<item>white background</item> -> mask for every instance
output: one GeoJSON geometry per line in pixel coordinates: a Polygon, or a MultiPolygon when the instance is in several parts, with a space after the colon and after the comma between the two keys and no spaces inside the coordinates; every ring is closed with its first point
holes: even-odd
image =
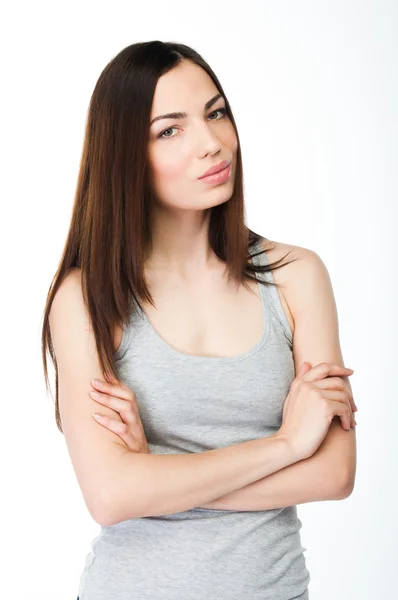
{"type": "Polygon", "coordinates": [[[2,335],[1,436],[2,476],[1,513],[2,570],[0,596],[9,600],[76,600],[79,577],[91,540],[100,530],[86,509],[63,438],[56,428],[52,397],[46,396],[40,351],[40,338],[45,298],[61,254],[69,225],[89,97],[105,64],[128,44],[155,39],[187,43],[201,53],[218,75],[235,114],[242,145],[248,225],[268,238],[310,248],[319,254],[329,270],[338,307],[341,343],[345,364],[355,369],[351,381],[356,401],[358,463],[355,490],[348,500],[298,505],[306,561],[311,574],[310,600],[368,600],[396,598],[397,522],[397,268],[398,66],[397,53],[398,5],[391,0],[246,1],[242,3],[169,1],[165,2],[19,2],[1,10],[1,204],[2,335]]]}

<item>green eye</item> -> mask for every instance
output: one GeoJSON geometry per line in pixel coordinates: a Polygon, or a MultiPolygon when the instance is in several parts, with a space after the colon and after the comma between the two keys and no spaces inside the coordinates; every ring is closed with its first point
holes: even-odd
{"type": "Polygon", "coordinates": [[[164,131],[164,132],[157,136],[159,137],[157,138],[161,138],[166,139],[172,136],[165,136],[164,134],[167,132],[172,130],[173,129],[177,129],[173,127],[171,128],[169,128],[164,131]]]}
{"type": "MultiPolygon", "coordinates": [[[[217,109],[211,113],[209,114],[213,114],[219,112],[223,115],[227,114],[226,113],[226,109],[224,108],[219,108],[221,109],[217,109]]],[[[215,120],[217,120],[216,118],[215,120]]]]}
{"type": "MultiPolygon", "coordinates": [[[[177,127],[171,127],[165,130],[156,137],[159,139],[171,139],[177,136],[164,135],[168,132],[171,131],[177,127]]],[[[222,116],[218,119],[210,119],[213,120],[220,120],[226,113],[226,108],[220,108],[211,112],[210,115],[220,112],[222,116]]]]}

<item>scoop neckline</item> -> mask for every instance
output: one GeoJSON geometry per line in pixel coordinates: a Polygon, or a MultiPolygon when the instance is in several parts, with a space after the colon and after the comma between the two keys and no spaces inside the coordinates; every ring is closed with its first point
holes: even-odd
{"type": "Polygon", "coordinates": [[[212,364],[224,362],[227,363],[239,362],[247,359],[256,354],[265,344],[268,339],[270,331],[270,321],[268,312],[266,308],[265,290],[263,290],[256,274],[257,285],[262,306],[262,317],[263,321],[262,334],[260,340],[248,350],[237,355],[229,356],[209,356],[193,355],[182,352],[174,348],[167,342],[163,339],[148,318],[144,310],[140,310],[142,316],[152,336],[158,343],[162,347],[170,354],[179,359],[188,362],[207,363],[212,364]]]}

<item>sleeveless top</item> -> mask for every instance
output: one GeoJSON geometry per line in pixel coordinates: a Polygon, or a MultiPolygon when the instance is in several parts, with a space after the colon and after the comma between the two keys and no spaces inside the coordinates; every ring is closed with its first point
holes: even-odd
{"type": "MultiPolygon", "coordinates": [[[[187,511],[166,515],[134,518],[109,526],[100,526],[100,534],[93,539],[80,579],[79,600],[252,600],[308,600],[310,575],[307,569],[300,534],[301,524],[296,505],[282,508],[259,511],[220,510],[195,507],[187,511]]],[[[122,341],[115,355],[117,370],[123,382],[135,392],[145,433],[151,453],[170,454],[202,452],[276,434],[282,423],[283,404],[295,375],[292,353],[292,332],[283,309],[277,289],[257,282],[263,307],[263,329],[260,341],[248,351],[238,355],[226,357],[193,356],[178,351],[165,342],[151,325],[144,312],[138,309],[124,327],[122,341]]],[[[252,258],[253,263],[264,264],[269,260],[265,253],[252,258]]],[[[257,279],[273,280],[272,272],[256,274],[257,279]]],[[[258,242],[251,252],[262,250],[258,242]]]]}

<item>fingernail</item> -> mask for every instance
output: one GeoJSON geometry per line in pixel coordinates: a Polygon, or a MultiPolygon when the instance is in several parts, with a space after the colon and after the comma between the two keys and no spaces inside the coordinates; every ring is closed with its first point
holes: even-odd
{"type": "Polygon", "coordinates": [[[97,420],[101,420],[103,418],[102,415],[101,415],[98,413],[92,413],[92,416],[97,420]]]}

